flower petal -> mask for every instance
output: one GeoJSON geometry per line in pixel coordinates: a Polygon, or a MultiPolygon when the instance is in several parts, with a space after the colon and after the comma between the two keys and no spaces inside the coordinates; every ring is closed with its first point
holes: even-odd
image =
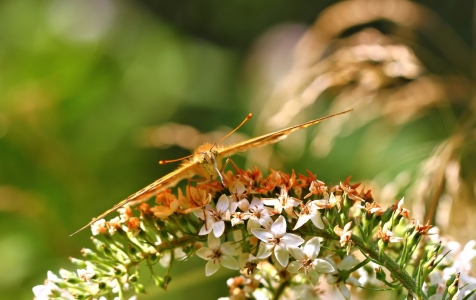
{"type": "Polygon", "coordinates": [[[258,210],[263,208],[263,204],[261,200],[262,199],[256,198],[258,197],[253,197],[252,201],[250,205],[250,208],[253,209],[258,209],[258,210]]]}
{"type": "Polygon", "coordinates": [[[279,200],[275,198],[262,198],[261,201],[264,205],[273,206],[274,206],[279,203],[279,200]]]}
{"type": "Polygon", "coordinates": [[[317,286],[319,282],[320,274],[317,272],[313,270],[309,270],[308,275],[308,277],[312,285],[317,286]]]}
{"type": "Polygon", "coordinates": [[[206,265],[205,271],[207,277],[217,272],[220,267],[220,265],[217,261],[213,260],[209,260],[206,265]]]}
{"type": "Polygon", "coordinates": [[[251,233],[251,229],[256,228],[260,228],[261,226],[259,222],[258,218],[254,217],[252,217],[248,220],[247,225],[247,230],[250,234],[251,233]]]}
{"type": "Polygon", "coordinates": [[[218,238],[224,233],[225,229],[225,225],[224,221],[219,221],[214,224],[213,225],[213,230],[214,236],[218,238]]]}
{"type": "Polygon", "coordinates": [[[355,261],[358,261],[352,256],[354,255],[346,255],[343,260],[339,263],[338,268],[341,269],[348,269],[352,268],[353,265],[355,261]]]}
{"type": "Polygon", "coordinates": [[[319,253],[320,249],[320,240],[316,237],[314,237],[307,241],[303,249],[304,254],[309,258],[313,260],[316,258],[319,253]]]}
{"type": "Polygon", "coordinates": [[[286,234],[286,222],[283,216],[281,214],[274,222],[271,226],[270,231],[271,229],[271,231],[275,237],[281,237],[286,234]]]}
{"type": "Polygon", "coordinates": [[[301,248],[300,248],[296,246],[290,245],[286,247],[288,251],[296,260],[303,260],[306,258],[304,253],[301,248]]]}
{"type": "Polygon", "coordinates": [[[212,231],[213,227],[206,223],[208,223],[207,221],[202,227],[200,230],[199,235],[206,235],[208,234],[212,231]]]}
{"type": "Polygon", "coordinates": [[[207,241],[208,243],[208,247],[213,250],[216,250],[220,248],[221,242],[219,238],[215,237],[215,235],[209,233],[207,241]]]}
{"type": "Polygon", "coordinates": [[[297,273],[301,270],[299,270],[302,266],[302,264],[301,263],[297,261],[294,261],[290,263],[289,264],[287,268],[288,271],[292,273],[297,273]]]}
{"type": "Polygon", "coordinates": [[[222,244],[220,249],[221,249],[224,254],[233,255],[235,253],[236,249],[238,246],[238,244],[231,242],[226,242],[222,244]]]}
{"type": "Polygon", "coordinates": [[[301,244],[305,241],[301,237],[294,234],[286,233],[281,239],[282,243],[283,243],[287,246],[291,245],[296,246],[302,245],[301,244]]]}
{"type": "Polygon", "coordinates": [[[210,259],[213,255],[214,252],[209,248],[205,247],[199,249],[195,252],[196,254],[196,255],[205,260],[210,260],[210,259]]]}
{"type": "Polygon", "coordinates": [[[324,228],[324,224],[323,222],[320,214],[319,211],[316,210],[316,213],[311,216],[311,220],[314,225],[315,226],[320,229],[322,229],[324,228]]]}
{"type": "Polygon", "coordinates": [[[350,292],[346,286],[344,282],[340,282],[337,286],[339,290],[343,296],[346,300],[350,300],[350,292]]]}
{"type": "Polygon", "coordinates": [[[237,260],[233,257],[229,255],[222,255],[221,259],[220,260],[221,265],[229,269],[238,270],[239,268],[239,264],[237,260]]]}
{"type": "Polygon", "coordinates": [[[349,277],[345,282],[345,283],[350,285],[352,286],[356,286],[356,287],[360,286],[360,282],[354,277],[349,277]]]}
{"type": "Polygon", "coordinates": [[[292,229],[295,230],[299,228],[304,225],[308,220],[309,222],[310,216],[311,215],[304,214],[300,216],[294,228],[292,229]]]}
{"type": "Polygon", "coordinates": [[[267,231],[267,230],[260,228],[252,228],[251,231],[257,238],[266,243],[268,243],[270,239],[274,238],[273,237],[272,234],[267,231]]]}
{"type": "Polygon", "coordinates": [[[272,253],[272,251],[274,247],[274,245],[270,245],[265,243],[261,243],[259,247],[258,253],[257,253],[256,257],[261,259],[269,257],[272,253]]]}
{"type": "Polygon", "coordinates": [[[335,268],[327,261],[323,259],[317,259],[313,261],[313,269],[319,273],[330,273],[335,271],[335,268]]]}
{"type": "Polygon", "coordinates": [[[289,253],[285,247],[281,244],[280,244],[276,246],[274,251],[276,258],[280,264],[284,267],[286,267],[288,263],[289,259],[289,253]]]}
{"type": "Polygon", "coordinates": [[[348,222],[346,225],[345,223],[344,230],[345,231],[347,231],[345,232],[349,231],[350,228],[352,224],[352,221],[348,222]]]}
{"type": "Polygon", "coordinates": [[[58,281],[59,279],[59,277],[52,272],[51,271],[47,271],[47,279],[52,282],[58,281]]]}
{"type": "Polygon", "coordinates": [[[218,200],[217,204],[216,205],[216,210],[222,212],[226,211],[227,210],[229,206],[229,202],[230,202],[226,194],[222,194],[218,200]]]}
{"type": "Polygon", "coordinates": [[[269,230],[273,223],[273,222],[272,218],[268,215],[266,216],[262,216],[259,220],[259,224],[265,228],[269,230]]]}
{"type": "Polygon", "coordinates": [[[331,285],[336,284],[337,280],[339,279],[338,275],[334,274],[329,274],[327,277],[327,283],[331,285]]]}
{"type": "Polygon", "coordinates": [[[51,288],[47,285],[38,285],[34,287],[32,289],[36,299],[49,299],[52,295],[51,288]]]}

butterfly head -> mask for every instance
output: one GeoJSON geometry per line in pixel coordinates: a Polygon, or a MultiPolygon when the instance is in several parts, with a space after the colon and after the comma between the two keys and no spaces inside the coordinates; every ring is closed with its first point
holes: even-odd
{"type": "Polygon", "coordinates": [[[207,143],[197,148],[194,154],[192,159],[194,163],[196,163],[197,167],[195,170],[197,174],[198,174],[204,178],[210,180],[215,178],[220,177],[222,184],[225,185],[224,180],[221,173],[222,162],[218,151],[214,145],[207,143]]]}

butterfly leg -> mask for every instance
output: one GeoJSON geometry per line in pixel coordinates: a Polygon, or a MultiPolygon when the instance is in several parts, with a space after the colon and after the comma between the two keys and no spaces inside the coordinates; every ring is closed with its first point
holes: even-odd
{"type": "Polygon", "coordinates": [[[231,158],[227,158],[221,170],[222,172],[227,166],[229,162],[233,167],[234,168],[236,173],[240,173],[242,171],[231,158]]]}

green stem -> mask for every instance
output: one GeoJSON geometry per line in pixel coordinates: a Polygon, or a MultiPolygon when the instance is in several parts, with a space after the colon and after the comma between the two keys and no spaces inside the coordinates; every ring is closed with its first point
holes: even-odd
{"type": "Polygon", "coordinates": [[[274,295],[273,300],[278,300],[286,287],[288,285],[289,281],[289,279],[286,279],[279,285],[277,290],[276,291],[274,295]]]}
{"type": "Polygon", "coordinates": [[[347,271],[351,273],[366,265],[370,260],[371,259],[367,258],[352,268],[347,271]]]}
{"type": "MultiPolygon", "coordinates": [[[[377,262],[388,270],[395,279],[399,281],[402,285],[410,294],[414,296],[418,295],[417,290],[417,286],[415,280],[390,257],[384,253],[379,254],[378,248],[374,245],[365,243],[363,239],[355,235],[352,235],[352,239],[353,244],[357,247],[363,252],[367,254],[370,258],[377,262]]],[[[330,234],[324,230],[316,229],[315,234],[326,239],[337,240],[338,238],[330,234]]]]}
{"type": "Polygon", "coordinates": [[[417,286],[415,280],[390,257],[384,253],[379,253],[377,247],[367,246],[365,242],[359,237],[352,235],[352,240],[355,246],[356,246],[366,253],[367,253],[369,257],[377,261],[388,270],[390,271],[391,275],[403,285],[411,295],[417,295],[417,286]]]}

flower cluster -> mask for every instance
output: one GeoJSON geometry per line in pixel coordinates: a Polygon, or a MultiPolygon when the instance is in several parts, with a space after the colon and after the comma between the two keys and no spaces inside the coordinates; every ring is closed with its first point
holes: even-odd
{"type": "MultiPolygon", "coordinates": [[[[50,272],[44,285],[37,286],[33,289],[36,299],[124,299],[129,292],[144,293],[146,288],[139,280],[141,275],[137,266],[141,264],[148,266],[156,285],[166,289],[171,280],[174,261],[185,260],[194,254],[207,261],[204,273],[209,277],[222,267],[240,271],[238,276],[227,281],[230,291],[229,299],[318,299],[322,293],[331,292],[333,287],[347,299],[351,299],[348,286],[372,288],[405,289],[411,299],[426,299],[444,294],[451,297],[431,299],[457,299],[464,287],[466,294],[473,293],[467,286],[460,288],[461,270],[455,269],[452,276],[445,276],[446,284],[434,283],[441,271],[440,265],[449,266],[457,260],[442,249],[441,243],[425,241],[426,247],[421,246],[421,240],[427,237],[431,226],[409,221],[409,211],[403,207],[403,199],[387,209],[380,208],[369,190],[359,189],[359,184],[350,184],[350,178],[335,186],[327,185],[310,172],[305,175],[288,174],[273,170],[264,178],[260,169],[242,170],[235,167],[235,172],[229,171],[223,175],[225,186],[219,181],[208,181],[186,186],[185,190],[165,190],[158,195],[153,206],[148,203],[138,203],[135,209],[140,215],[136,216],[131,205],[119,209],[120,216],[108,221],[100,219],[92,226],[94,249],[82,249],[83,259],[70,259],[79,269],[75,272],[60,270],[60,278],[50,272]],[[166,268],[165,274],[157,275],[153,267],[156,262],[166,268]],[[321,287],[321,277],[326,277],[327,287],[321,287]]],[[[465,283],[474,280],[465,274],[465,283]]]]}

